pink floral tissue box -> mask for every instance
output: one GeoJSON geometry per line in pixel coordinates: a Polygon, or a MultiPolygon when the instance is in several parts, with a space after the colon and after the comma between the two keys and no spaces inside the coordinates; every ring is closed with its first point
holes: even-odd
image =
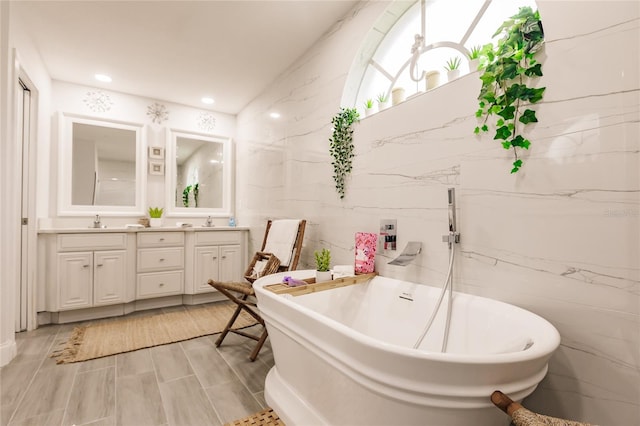
{"type": "Polygon", "coordinates": [[[357,232],[355,235],[355,273],[358,274],[373,273],[375,268],[375,255],[378,235],[375,233],[371,233],[357,232]]]}

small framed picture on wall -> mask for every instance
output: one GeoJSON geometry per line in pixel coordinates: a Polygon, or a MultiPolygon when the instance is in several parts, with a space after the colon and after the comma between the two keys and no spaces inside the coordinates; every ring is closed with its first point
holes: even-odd
{"type": "Polygon", "coordinates": [[[149,160],[149,174],[152,175],[164,175],[164,162],[160,161],[149,160]]]}
{"type": "Polygon", "coordinates": [[[148,147],[148,155],[149,159],[164,159],[164,148],[160,147],[156,147],[150,146],[152,147],[148,147]]]}

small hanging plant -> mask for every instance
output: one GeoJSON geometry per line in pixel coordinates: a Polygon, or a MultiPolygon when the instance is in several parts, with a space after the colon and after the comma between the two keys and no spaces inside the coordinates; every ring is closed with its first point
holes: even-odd
{"type": "Polygon", "coordinates": [[[484,46],[481,53],[483,64],[480,77],[482,84],[479,97],[479,108],[476,113],[477,118],[484,118],[483,123],[474,129],[476,134],[489,131],[488,120],[490,116],[496,115],[494,140],[500,141],[504,149],[512,150],[515,158],[511,172],[516,174],[522,165],[522,161],[518,156],[519,149],[528,149],[531,142],[522,135],[522,128],[530,123],[538,122],[535,111],[527,107],[542,99],[545,88],[533,88],[528,85],[532,80],[542,76],[542,64],[536,61],[535,56],[544,44],[544,33],[538,10],[534,12],[530,7],[522,7],[518,13],[503,23],[493,36],[503,34],[496,48],[491,43],[484,46]]]}
{"type": "Polygon", "coordinates": [[[353,131],[352,124],[358,120],[359,114],[355,108],[341,108],[340,112],[332,118],[333,129],[333,133],[330,139],[330,154],[333,158],[332,164],[334,171],[333,178],[335,182],[335,187],[342,200],[345,195],[345,179],[352,169],[352,161],[354,148],[352,138],[353,131]]]}

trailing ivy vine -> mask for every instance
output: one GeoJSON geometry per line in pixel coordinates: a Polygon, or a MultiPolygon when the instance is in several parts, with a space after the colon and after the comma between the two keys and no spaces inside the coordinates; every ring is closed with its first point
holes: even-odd
{"type": "Polygon", "coordinates": [[[330,154],[333,158],[332,164],[334,173],[333,178],[335,182],[335,188],[339,194],[342,200],[345,195],[345,179],[352,169],[352,163],[354,147],[352,140],[353,129],[352,124],[358,120],[359,114],[355,108],[341,108],[339,113],[332,118],[333,130],[332,136],[329,140],[330,144],[330,154]]]}
{"type": "Polygon", "coordinates": [[[493,36],[503,34],[496,48],[491,44],[485,45],[482,49],[483,70],[480,76],[482,83],[479,98],[479,108],[476,113],[477,118],[484,118],[483,123],[474,129],[476,134],[489,131],[488,118],[495,115],[495,134],[493,139],[500,141],[504,149],[512,150],[515,158],[511,172],[516,174],[522,165],[522,161],[518,156],[519,149],[528,149],[531,142],[522,135],[522,128],[530,123],[538,122],[536,112],[528,107],[529,104],[534,104],[542,99],[546,87],[538,88],[527,86],[532,80],[542,76],[542,64],[537,62],[535,57],[544,43],[544,33],[538,10],[534,12],[530,7],[521,7],[518,13],[503,23],[493,36]]]}

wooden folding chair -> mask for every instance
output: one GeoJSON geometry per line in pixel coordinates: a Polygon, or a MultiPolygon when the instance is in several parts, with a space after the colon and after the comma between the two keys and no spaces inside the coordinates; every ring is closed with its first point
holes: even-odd
{"type": "Polygon", "coordinates": [[[520,403],[512,401],[509,397],[500,391],[494,391],[491,396],[491,400],[494,405],[499,408],[511,417],[513,426],[593,426],[589,424],[542,415],[531,411],[523,407],[520,403]]]}
{"type": "Polygon", "coordinates": [[[257,278],[274,273],[295,270],[299,261],[306,224],[306,220],[297,220],[297,232],[293,228],[296,224],[291,220],[268,220],[262,245],[260,251],[255,254],[244,276],[247,282],[222,282],[210,280],[207,283],[215,288],[237,305],[236,309],[215,344],[219,347],[229,332],[230,332],[258,341],[250,356],[250,360],[254,362],[267,337],[267,332],[264,321],[260,315],[252,284],[257,278]],[[263,328],[262,334],[258,336],[233,327],[234,323],[242,311],[248,312],[263,328]],[[274,235],[275,232],[284,231],[287,237],[285,242],[279,239],[282,235],[274,235]],[[288,241],[289,234],[294,240],[288,241]]]}

